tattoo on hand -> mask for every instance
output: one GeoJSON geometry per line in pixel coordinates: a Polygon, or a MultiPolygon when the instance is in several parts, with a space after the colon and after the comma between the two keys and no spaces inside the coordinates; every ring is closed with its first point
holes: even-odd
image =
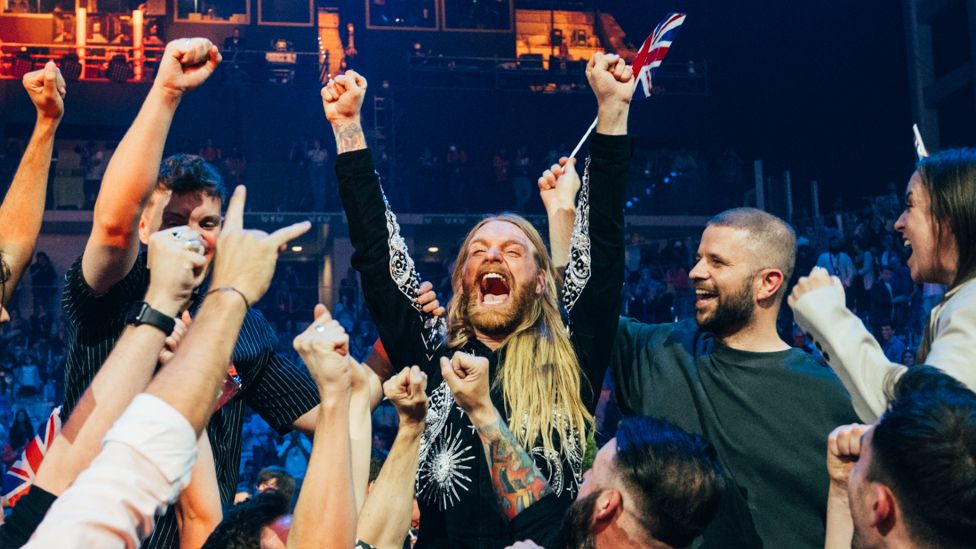
{"type": "Polygon", "coordinates": [[[490,463],[494,491],[501,510],[508,519],[512,520],[522,511],[552,492],[550,487],[533,460],[510,431],[504,421],[500,420],[478,429],[479,435],[486,446],[486,453],[490,463]]]}
{"type": "Polygon", "coordinates": [[[366,145],[364,133],[360,124],[356,122],[337,124],[332,127],[335,135],[338,153],[348,152],[358,150],[365,149],[366,145]]]}

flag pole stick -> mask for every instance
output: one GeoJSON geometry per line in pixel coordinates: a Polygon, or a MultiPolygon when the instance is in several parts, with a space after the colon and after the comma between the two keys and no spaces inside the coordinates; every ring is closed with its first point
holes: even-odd
{"type": "MultiPolygon", "coordinates": [[[[648,59],[647,56],[652,49],[656,50],[659,45],[663,44],[662,39],[684,23],[685,15],[678,13],[671,13],[657,26],[642,46],[632,66],[635,82],[632,94],[636,91],[636,82],[640,77],[640,70],[645,67],[655,67],[661,64],[672,42],[666,41],[667,47],[653,59],[648,59]]],[[[570,155],[570,159],[574,159],[584,143],[595,129],[598,122],[598,117],[591,124],[570,155]]],[[[648,81],[646,88],[648,96],[650,93],[650,82],[648,81]]]]}
{"type": "Polygon", "coordinates": [[[918,161],[928,156],[928,152],[925,146],[917,124],[913,124],[914,142],[918,161]]]}
{"type": "Polygon", "coordinates": [[[576,155],[579,151],[584,143],[594,130],[598,122],[598,118],[595,118],[584,135],[573,150],[569,157],[571,159],[575,158],[576,155]]]}

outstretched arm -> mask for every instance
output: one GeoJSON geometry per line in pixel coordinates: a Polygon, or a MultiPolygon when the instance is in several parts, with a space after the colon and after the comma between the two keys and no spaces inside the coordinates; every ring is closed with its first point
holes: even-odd
{"type": "Polygon", "coordinates": [[[579,358],[581,370],[581,399],[591,414],[595,409],[607,365],[610,360],[617,328],[624,274],[624,198],[630,166],[631,142],[627,134],[627,118],[636,80],[631,69],[617,56],[597,53],[592,57],[587,67],[587,77],[598,103],[597,133],[592,136],[583,185],[579,200],[577,222],[571,241],[571,248],[563,285],[563,304],[569,313],[570,330],[574,348],[579,358]]]}
{"type": "MultiPolygon", "coordinates": [[[[128,327],[124,332],[70,416],[61,433],[53,442],[37,474],[35,484],[53,494],[61,494],[90,463],[100,451],[105,434],[137,394],[144,390],[151,379],[159,357],[168,339],[176,347],[190,317],[185,313],[172,334],[166,334],[156,327],[146,324],[128,327]]],[[[156,233],[150,238],[148,259],[151,275],[145,301],[152,308],[170,317],[176,317],[203,278],[205,260],[202,254],[183,248],[185,240],[177,241],[170,235],[177,230],[186,238],[197,238],[196,233],[185,226],[156,233]]]]}
{"type": "MultiPolygon", "coordinates": [[[[867,330],[860,318],[846,308],[844,287],[840,278],[830,276],[825,269],[816,266],[808,276],[799,279],[788,299],[788,303],[793,309],[797,324],[811,336],[849,393],[855,410],[862,421],[873,422],[885,411],[888,401],[888,394],[898,379],[908,369],[903,365],[889,361],[875,337],[867,330]]],[[[939,368],[971,389],[976,388],[976,371],[971,366],[971,335],[976,327],[976,308],[965,305],[967,297],[961,294],[964,289],[943,306],[934,325],[938,328],[925,362],[939,368]]]]}
{"type": "MultiPolygon", "coordinates": [[[[10,187],[0,208],[0,258],[9,270],[9,277],[4,281],[3,306],[9,301],[17,284],[30,263],[41,226],[55,133],[64,113],[63,99],[66,92],[65,83],[57,66],[50,60],[43,69],[25,74],[23,84],[37,111],[37,117],[32,135],[10,187]]],[[[0,272],[0,280],[5,273],[0,272]]]]}
{"type": "Polygon", "coordinates": [[[551,259],[558,273],[562,276],[570,260],[569,256],[573,229],[576,221],[576,197],[581,185],[579,177],[575,168],[576,160],[564,157],[542,174],[538,181],[540,195],[547,213],[549,229],[551,259]]]}
{"type": "Polygon", "coordinates": [[[155,515],[173,501],[187,484],[196,454],[196,442],[213,411],[218,388],[224,379],[226,366],[248,307],[265,293],[273,275],[279,249],[290,240],[308,230],[308,222],[284,228],[270,235],[259,231],[243,229],[244,188],[238,187],[229,203],[225,224],[217,245],[212,278],[213,288],[205,298],[193,325],[171,360],[149,384],[145,392],[137,396],[108,433],[100,453],[53,505],[32,539],[29,547],[81,547],[117,545],[135,546],[151,532],[155,515]]]}
{"type": "Polygon", "coordinates": [[[402,546],[410,527],[413,503],[420,442],[427,410],[426,384],[427,376],[416,366],[403,370],[384,384],[384,393],[393,403],[397,409],[399,417],[399,426],[396,438],[363,509],[358,522],[356,534],[358,539],[380,549],[398,549],[402,546]]]}
{"type": "Polygon", "coordinates": [[[826,461],[830,482],[828,494],[825,543],[825,549],[833,549],[850,548],[853,535],[853,524],[848,497],[848,478],[860,455],[860,446],[862,437],[869,427],[861,424],[839,426],[829,435],[826,456],[826,461]]]}
{"type": "MultiPolygon", "coordinates": [[[[383,391],[379,377],[370,367],[364,364],[354,363],[350,403],[348,412],[349,416],[348,427],[351,449],[352,477],[357,510],[362,508],[369,475],[369,464],[372,447],[372,428],[371,413],[383,398],[383,391]]],[[[323,412],[323,404],[320,403],[297,419],[293,424],[294,428],[313,436],[319,429],[320,417],[323,412]]]]}
{"type": "Polygon", "coordinates": [[[83,256],[82,269],[84,280],[98,294],[105,293],[130,271],[137,257],[139,241],[138,228],[141,215],[155,187],[167,135],[176,110],[184,94],[202,84],[215,70],[221,59],[216,47],[205,38],[176,39],[168,44],[162,56],[154,83],[134,122],[121,141],[106,169],[95,206],[92,231],[83,256]]]}
{"type": "Polygon", "coordinates": [[[330,81],[321,91],[327,119],[332,126],[336,141],[338,154],[365,149],[366,145],[365,137],[361,124],[360,111],[368,84],[366,80],[362,75],[350,70],[330,81]]]}
{"type": "MultiPolygon", "coordinates": [[[[575,174],[575,160],[563,157],[539,178],[540,197],[543,201],[547,214],[549,225],[550,251],[554,265],[560,272],[567,267],[570,260],[570,243],[576,216],[576,194],[581,186],[575,174]]],[[[598,102],[598,115],[596,133],[605,136],[623,136],[627,134],[627,118],[636,80],[631,70],[621,58],[613,54],[596,53],[588,62],[586,74],[598,102]]]]}
{"type": "MultiPolygon", "coordinates": [[[[798,280],[787,300],[794,313],[796,322],[822,350],[824,356],[849,393],[854,410],[862,421],[873,422],[882,414],[887,405],[886,388],[892,385],[906,369],[903,365],[890,362],[877,341],[865,327],[861,319],[846,308],[844,286],[838,277],[829,275],[826,269],[815,266],[810,274],[798,280]]],[[[970,349],[968,344],[961,349],[970,349]]],[[[933,363],[943,368],[943,364],[933,363]]]]}
{"type": "Polygon", "coordinates": [[[352,477],[352,454],[349,430],[350,420],[350,403],[352,395],[353,369],[359,366],[349,357],[348,336],[340,324],[334,320],[322,304],[315,308],[315,320],[304,332],[295,338],[294,344],[316,382],[322,399],[319,409],[311,457],[308,464],[307,474],[296,506],[288,543],[289,548],[322,547],[352,547],[355,543],[355,528],[357,512],[352,477]]]}
{"type": "MultiPolygon", "coordinates": [[[[416,301],[424,292],[396,220],[385,198],[360,126],[360,110],[366,91],[366,80],[352,70],[326,85],[322,92],[325,114],[336,134],[339,153],[336,164],[340,195],[348,221],[350,239],[354,248],[351,265],[361,274],[364,297],[375,321],[384,346],[393,364],[427,364],[442,341],[443,320],[435,317],[436,310],[426,309],[416,301]]],[[[395,373],[391,370],[377,373],[383,381],[395,373]]]]}

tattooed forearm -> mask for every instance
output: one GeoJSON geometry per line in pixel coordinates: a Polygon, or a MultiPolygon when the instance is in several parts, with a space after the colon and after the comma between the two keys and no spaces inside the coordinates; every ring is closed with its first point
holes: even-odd
{"type": "Polygon", "coordinates": [[[490,466],[493,486],[500,509],[510,521],[524,510],[552,492],[547,482],[532,459],[510,431],[504,421],[500,420],[478,428],[479,435],[483,443],[490,466]]]}
{"type": "Polygon", "coordinates": [[[361,125],[357,122],[347,122],[343,123],[333,123],[333,129],[337,146],[337,150],[339,154],[363,149],[367,148],[364,133],[361,125]]]}

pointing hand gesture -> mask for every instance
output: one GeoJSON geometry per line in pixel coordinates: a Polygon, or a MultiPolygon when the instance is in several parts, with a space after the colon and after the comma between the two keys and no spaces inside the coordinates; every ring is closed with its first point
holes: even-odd
{"type": "Polygon", "coordinates": [[[311,225],[308,221],[301,222],[279,229],[270,235],[260,230],[248,230],[243,228],[243,216],[246,194],[245,186],[237,186],[228,205],[221,234],[217,240],[211,289],[233,288],[243,295],[249,306],[258,301],[267,290],[274,272],[279,251],[286,243],[308,231],[311,225]]]}

